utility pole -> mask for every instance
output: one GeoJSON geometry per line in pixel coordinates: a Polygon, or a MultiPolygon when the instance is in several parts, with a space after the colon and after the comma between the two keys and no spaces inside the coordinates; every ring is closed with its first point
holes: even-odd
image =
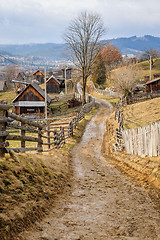
{"type": "Polygon", "coordinates": [[[67,70],[66,66],[64,69],[65,81],[65,95],[67,99],[67,87],[66,74],[66,68],[67,70]]]}
{"type": "Polygon", "coordinates": [[[46,67],[44,70],[44,76],[45,90],[45,119],[47,119],[47,95],[46,82],[46,67]]]}
{"type": "Polygon", "coordinates": [[[73,89],[73,95],[75,99],[75,82],[74,77],[72,77],[72,81],[73,89]]]}
{"type": "Polygon", "coordinates": [[[151,62],[152,64],[151,55],[150,57],[150,81],[151,79],[151,62]]]}

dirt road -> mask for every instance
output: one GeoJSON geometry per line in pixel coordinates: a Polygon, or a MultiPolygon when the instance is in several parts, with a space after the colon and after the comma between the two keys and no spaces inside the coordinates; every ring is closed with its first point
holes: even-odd
{"type": "Polygon", "coordinates": [[[110,164],[101,154],[101,148],[105,124],[105,120],[109,112],[106,108],[102,108],[87,126],[81,142],[76,146],[74,148],[72,152],[72,163],[73,175],[71,179],[71,187],[67,190],[65,194],[57,198],[53,208],[50,213],[37,227],[35,231],[25,233],[24,239],[29,240],[84,240],[117,240],[142,240],[146,239],[151,240],[156,240],[160,239],[160,214],[155,210],[154,205],[144,188],[138,186],[129,180],[127,177],[117,170],[115,166],[110,164]]]}

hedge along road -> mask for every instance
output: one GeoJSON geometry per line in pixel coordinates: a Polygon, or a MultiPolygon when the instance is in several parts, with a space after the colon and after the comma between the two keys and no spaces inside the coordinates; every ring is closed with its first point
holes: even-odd
{"type": "Polygon", "coordinates": [[[152,239],[156,240],[160,239],[160,218],[159,213],[154,209],[154,204],[143,187],[138,186],[132,182],[113,165],[108,162],[103,157],[101,153],[101,148],[105,126],[105,120],[110,112],[109,108],[103,106],[92,119],[87,126],[83,136],[81,142],[75,146],[72,152],[72,166],[73,174],[71,178],[71,188],[67,190],[65,194],[56,199],[54,206],[49,215],[41,222],[36,230],[31,232],[26,232],[23,238],[27,240],[38,240],[42,239],[47,240],[90,240],[94,239],[99,240],[110,240],[114,239],[123,240],[127,239],[132,240],[152,239]]]}

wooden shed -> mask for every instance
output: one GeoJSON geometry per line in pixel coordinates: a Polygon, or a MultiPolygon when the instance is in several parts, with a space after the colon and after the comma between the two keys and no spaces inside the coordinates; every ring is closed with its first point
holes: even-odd
{"type": "Polygon", "coordinates": [[[19,72],[17,77],[16,80],[12,80],[12,83],[13,81],[15,86],[16,92],[20,93],[18,92],[22,92],[20,91],[30,83],[32,82],[28,79],[28,78],[26,74],[23,72],[19,72]]]}
{"type": "MultiPolygon", "coordinates": [[[[34,83],[31,83],[13,100],[14,105],[16,114],[37,113],[44,113],[45,111],[45,93],[40,87],[40,86],[34,83]]],[[[47,104],[50,104],[51,100],[51,99],[47,94],[47,104]]]]}
{"type": "Polygon", "coordinates": [[[152,92],[159,91],[160,89],[160,77],[153,79],[149,81],[147,81],[145,85],[146,85],[146,92],[152,92]]]}
{"type": "Polygon", "coordinates": [[[35,80],[37,80],[40,84],[44,83],[44,77],[45,77],[43,73],[39,70],[37,71],[33,74],[35,80]]]}
{"type": "Polygon", "coordinates": [[[60,82],[52,75],[47,81],[46,83],[47,93],[59,93],[60,91],[60,82]]]}

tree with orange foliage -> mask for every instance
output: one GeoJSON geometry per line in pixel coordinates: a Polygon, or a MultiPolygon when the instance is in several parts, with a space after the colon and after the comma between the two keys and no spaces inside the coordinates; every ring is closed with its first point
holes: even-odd
{"type": "Polygon", "coordinates": [[[109,74],[109,73],[118,63],[122,61],[122,56],[119,50],[115,46],[110,43],[108,43],[102,50],[102,52],[101,52],[103,60],[105,64],[107,73],[109,74]]]}

